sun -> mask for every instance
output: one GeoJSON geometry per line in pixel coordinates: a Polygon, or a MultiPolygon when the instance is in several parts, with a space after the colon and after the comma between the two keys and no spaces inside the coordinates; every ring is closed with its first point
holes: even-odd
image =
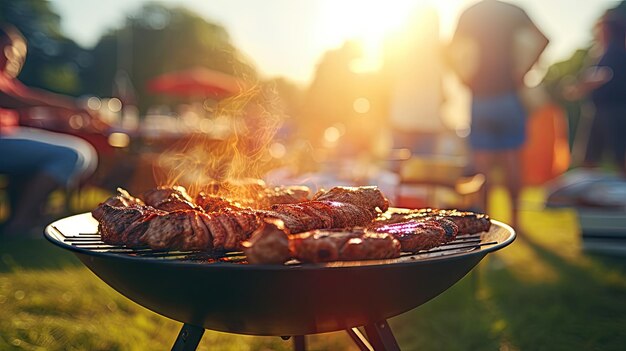
{"type": "Polygon", "coordinates": [[[380,54],[384,41],[391,35],[402,30],[406,26],[413,25],[409,22],[418,12],[431,10],[436,11],[440,16],[449,17],[463,0],[445,0],[441,1],[415,0],[348,0],[334,1],[320,1],[320,10],[316,27],[316,34],[326,47],[332,48],[341,46],[347,40],[354,40],[359,42],[363,49],[363,58],[359,64],[363,70],[375,69],[379,66],[381,58],[380,54]]]}

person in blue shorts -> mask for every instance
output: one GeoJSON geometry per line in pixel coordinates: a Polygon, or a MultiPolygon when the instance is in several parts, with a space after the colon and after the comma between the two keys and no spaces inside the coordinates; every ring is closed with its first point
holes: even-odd
{"type": "Polygon", "coordinates": [[[12,204],[9,219],[2,224],[0,234],[9,235],[20,235],[32,228],[40,219],[42,206],[51,192],[59,188],[68,187],[89,175],[95,170],[97,163],[97,155],[93,146],[84,140],[67,134],[55,133],[41,129],[19,126],[19,112],[30,107],[46,107],[66,110],[75,113],[87,113],[71,98],[27,87],[20,83],[16,78],[20,71],[26,54],[26,41],[14,27],[6,25],[0,28],[0,174],[8,177],[10,187],[20,184],[19,191],[12,204]]]}
{"type": "Polygon", "coordinates": [[[469,142],[475,171],[486,174],[488,190],[491,183],[490,175],[495,167],[501,167],[504,171],[506,186],[510,195],[512,206],[511,223],[515,228],[518,224],[518,201],[521,188],[521,148],[526,139],[526,124],[527,114],[518,95],[519,89],[524,86],[523,79],[526,74],[538,60],[548,43],[548,39],[536,26],[523,9],[512,4],[495,0],[483,0],[473,5],[464,11],[459,19],[455,33],[448,49],[448,56],[453,69],[472,94],[471,119],[469,142]]]}

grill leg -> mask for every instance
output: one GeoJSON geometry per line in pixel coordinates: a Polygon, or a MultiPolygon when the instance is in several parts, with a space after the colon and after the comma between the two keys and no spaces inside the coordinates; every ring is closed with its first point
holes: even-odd
{"type": "Polygon", "coordinates": [[[298,336],[294,336],[293,339],[294,351],[306,351],[306,339],[304,335],[296,335],[298,336]]]}
{"type": "Polygon", "coordinates": [[[374,350],[371,345],[367,339],[361,332],[357,327],[345,330],[359,348],[359,350],[364,351],[374,351],[374,350]]]}
{"type": "Polygon", "coordinates": [[[368,325],[364,327],[370,343],[375,351],[401,351],[396,341],[391,329],[386,321],[383,321],[368,325]]]}
{"type": "Polygon", "coordinates": [[[195,351],[197,348],[205,330],[204,328],[193,325],[187,324],[185,323],[181,329],[175,342],[171,350],[174,351],[195,351]]]}

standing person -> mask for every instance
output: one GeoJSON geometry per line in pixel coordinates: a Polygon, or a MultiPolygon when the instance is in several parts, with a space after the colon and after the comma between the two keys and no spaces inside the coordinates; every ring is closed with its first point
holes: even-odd
{"type": "Polygon", "coordinates": [[[536,62],[548,43],[548,39],[536,26],[523,9],[514,5],[496,0],[483,0],[464,11],[459,20],[456,31],[448,49],[450,63],[462,82],[468,87],[472,94],[470,143],[475,170],[487,176],[487,190],[491,184],[490,174],[497,165],[503,168],[506,185],[512,202],[512,226],[518,226],[518,203],[521,186],[521,148],[526,138],[526,122],[527,114],[518,95],[519,89],[523,87],[523,78],[536,62]]]}
{"type": "Polygon", "coordinates": [[[594,167],[598,165],[607,150],[611,153],[613,164],[622,175],[626,176],[626,35],[626,18],[618,9],[606,10],[604,15],[600,18],[594,29],[596,44],[594,48],[599,51],[599,57],[592,67],[585,71],[582,78],[577,87],[576,96],[588,95],[595,109],[595,112],[587,144],[584,166],[589,167],[594,167]]]}
{"type": "Polygon", "coordinates": [[[441,119],[441,106],[443,99],[440,53],[439,20],[436,10],[431,7],[419,7],[411,16],[404,30],[389,38],[387,46],[385,61],[385,68],[390,80],[389,95],[389,121],[392,128],[392,134],[394,148],[408,148],[414,156],[431,156],[436,154],[445,128],[441,119]]]}
{"type": "Polygon", "coordinates": [[[50,193],[56,189],[68,186],[91,174],[96,169],[97,157],[94,147],[82,139],[64,134],[51,132],[39,129],[22,127],[18,125],[19,111],[24,109],[37,106],[51,107],[82,114],[87,112],[80,108],[74,99],[63,96],[29,88],[20,83],[16,78],[22,67],[27,49],[25,40],[16,28],[7,25],[0,27],[0,174],[9,176],[11,185],[18,183],[22,184],[23,188],[11,209],[11,215],[0,230],[0,234],[19,234],[31,228],[39,219],[41,207],[50,193]]]}

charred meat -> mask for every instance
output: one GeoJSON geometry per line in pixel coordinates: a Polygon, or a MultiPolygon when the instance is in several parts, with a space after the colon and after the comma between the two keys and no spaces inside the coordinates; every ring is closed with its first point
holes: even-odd
{"type": "Polygon", "coordinates": [[[290,236],[289,241],[289,247],[291,255],[302,262],[310,262],[314,263],[336,261],[342,261],[376,259],[386,259],[399,257],[401,250],[400,243],[388,234],[380,233],[370,233],[361,228],[355,228],[350,230],[317,230],[305,233],[290,236]]]}
{"type": "Polygon", "coordinates": [[[170,187],[157,187],[159,188],[149,190],[143,193],[142,197],[145,204],[155,208],[167,211],[186,210],[195,209],[196,207],[191,197],[187,192],[185,188],[181,186],[174,186],[170,187]]]}
{"type": "Polygon", "coordinates": [[[389,203],[377,187],[336,187],[316,194],[308,201],[308,188],[289,187],[259,188],[255,208],[215,194],[201,192],[192,198],[182,186],[161,187],[145,192],[139,200],[122,189],[114,196],[101,203],[92,213],[98,221],[102,240],[106,243],[131,247],[149,247],[153,249],[219,251],[244,250],[250,263],[283,263],[289,258],[295,258],[303,262],[326,262],[340,260],[382,259],[398,257],[401,251],[414,252],[431,249],[454,240],[457,235],[478,233],[490,229],[490,218],[483,214],[453,210],[422,209],[388,213],[389,203]]]}
{"type": "Polygon", "coordinates": [[[425,209],[419,209],[398,213],[386,213],[377,218],[375,225],[399,223],[415,220],[417,221],[429,219],[445,219],[454,223],[458,228],[458,234],[474,234],[490,230],[491,222],[489,216],[485,214],[449,209],[437,209],[427,208],[425,209]]]}
{"type": "MultiPolygon", "coordinates": [[[[307,201],[295,204],[276,204],[265,210],[244,209],[227,200],[217,197],[200,194],[195,198],[199,205],[189,201],[190,197],[182,186],[181,187],[159,188],[143,194],[145,205],[114,202],[120,206],[112,206],[108,204],[111,200],[106,201],[93,211],[99,221],[103,240],[112,244],[123,244],[129,246],[146,246],[156,249],[201,250],[239,250],[243,242],[262,224],[264,219],[280,219],[289,233],[298,233],[318,229],[344,228],[368,225],[374,218],[375,208],[371,203],[365,207],[334,201],[307,201]],[[127,235],[129,229],[133,235],[127,235]]],[[[366,205],[366,201],[357,201],[359,192],[356,188],[351,190],[349,199],[355,203],[366,205]]],[[[378,189],[367,187],[362,193],[364,197],[372,197],[374,192],[378,192],[380,197],[384,198],[378,189]]]]}
{"type": "Polygon", "coordinates": [[[417,221],[413,220],[407,221],[373,226],[370,230],[382,233],[387,233],[399,241],[402,247],[402,251],[415,252],[422,250],[427,250],[441,245],[453,240],[456,236],[458,228],[453,222],[445,219],[425,219],[427,220],[417,221]]]}

